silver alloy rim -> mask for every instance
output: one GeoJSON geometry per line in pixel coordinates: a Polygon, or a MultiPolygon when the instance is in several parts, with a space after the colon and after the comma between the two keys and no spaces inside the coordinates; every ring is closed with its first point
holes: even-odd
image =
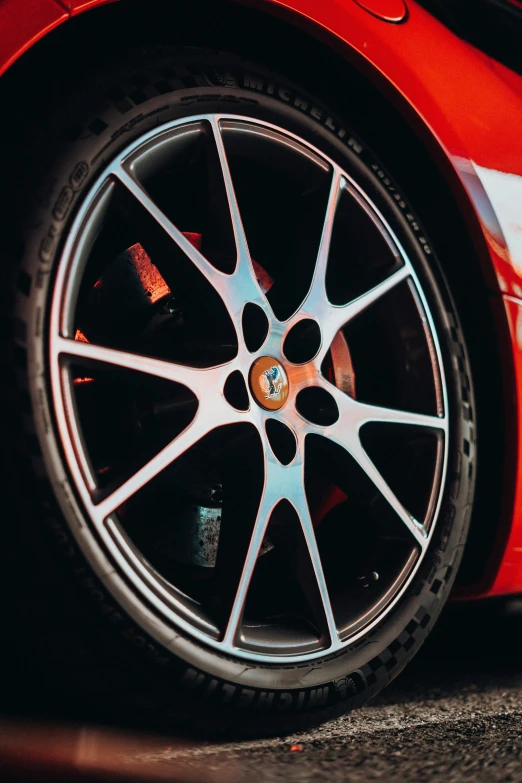
{"type": "Polygon", "coordinates": [[[305,141],[274,125],[238,115],[198,115],[171,122],[137,139],[110,163],[85,197],[67,237],[58,268],[50,312],[49,339],[50,380],[58,434],[68,470],[94,533],[89,546],[107,553],[138,596],[150,606],[167,626],[184,632],[220,652],[247,659],[280,662],[311,660],[339,651],[373,627],[399,601],[419,568],[432,536],[441,502],[446,473],[449,423],[446,385],[440,347],[430,310],[414,268],[387,221],[354,180],[332,160],[305,141]],[[126,189],[217,292],[237,332],[238,351],[234,359],[213,367],[199,368],[75,340],[74,314],[88,253],[94,241],[97,226],[116,185],[126,189]],[[223,628],[204,618],[193,601],[172,586],[150,564],[125,533],[116,510],[216,427],[246,423],[256,428],[262,446],[264,465],[263,488],[250,542],[228,620],[223,628]],[[272,135],[311,157],[330,176],[330,188],[312,284],[299,308],[286,321],[277,319],[254,271],[225,150],[224,131],[230,129],[249,134],[272,135]],[[399,579],[364,621],[347,630],[338,628],[321,560],[305,488],[305,439],[316,434],[347,450],[408,530],[416,554],[408,559],[399,579]],[[197,397],[198,409],[190,424],[131,477],[100,500],[76,410],[69,371],[70,360],[95,362],[136,371],[185,386],[197,397]],[[430,351],[437,394],[437,415],[414,413],[361,402],[336,387],[323,373],[323,364],[338,331],[403,282],[409,286],[423,324],[430,351]],[[242,621],[248,591],[273,510],[284,499],[298,515],[321,601],[324,624],[317,644],[275,651],[255,649],[244,640],[242,621]],[[197,133],[202,124],[211,129],[221,168],[237,252],[236,268],[230,275],[215,268],[160,209],[140,182],[140,162],[182,134],[197,133]],[[384,479],[361,443],[360,430],[371,421],[426,428],[439,434],[439,447],[428,521],[420,522],[406,509],[384,479]],[[365,293],[343,305],[332,305],[327,296],[325,280],[336,210],[344,192],[357,201],[390,247],[398,265],[395,271],[365,293]],[[224,390],[228,377],[237,370],[247,380],[252,363],[267,355],[282,366],[288,379],[288,399],[276,413],[260,406],[251,392],[248,410],[238,410],[227,401],[224,390]],[[283,351],[284,340],[295,325],[308,318],[320,324],[321,344],[313,359],[299,365],[288,361],[283,351]],[[335,423],[323,426],[312,423],[299,412],[295,403],[300,391],[316,386],[332,397],[340,415],[335,423]],[[241,326],[245,305],[254,304],[265,314],[269,327],[264,343],[253,353],[248,350],[241,326]],[[274,417],[284,423],[296,437],[296,454],[286,466],[274,454],[265,425],[274,417]]]}

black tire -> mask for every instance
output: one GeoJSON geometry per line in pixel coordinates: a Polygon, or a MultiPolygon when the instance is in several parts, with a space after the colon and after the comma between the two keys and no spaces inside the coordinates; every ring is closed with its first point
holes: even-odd
{"type": "Polygon", "coordinates": [[[7,351],[12,360],[7,389],[10,413],[5,445],[7,483],[16,511],[8,526],[8,578],[10,587],[6,609],[11,672],[6,690],[18,704],[22,691],[40,704],[65,702],[104,718],[129,715],[137,721],[188,721],[211,730],[246,730],[253,733],[277,733],[331,717],[365,703],[395,677],[417,652],[440,613],[455,578],[467,534],[473,495],[476,457],[472,378],[458,317],[439,264],[409,203],[370,151],[337,114],[282,77],[232,57],[188,50],[166,50],[129,55],[124,63],[92,79],[87,92],[64,99],[59,112],[45,119],[25,153],[15,198],[22,258],[9,261],[14,271],[16,307],[10,322],[7,351]],[[74,487],[62,465],[50,466],[56,447],[46,365],[47,320],[55,270],[71,222],[85,193],[104,164],[129,142],[159,124],[190,114],[225,110],[276,123],[304,138],[342,165],[382,211],[407,250],[422,284],[436,323],[446,376],[451,423],[449,461],[442,502],[429,548],[407,591],[384,619],[356,643],[310,665],[257,665],[221,655],[181,634],[169,649],[150,632],[151,622],[139,621],[150,608],[137,607],[132,618],[117,596],[122,593],[99,563],[88,560],[81,545],[83,519],[79,516],[74,487]],[[36,205],[30,202],[32,191],[43,193],[36,205]]]}

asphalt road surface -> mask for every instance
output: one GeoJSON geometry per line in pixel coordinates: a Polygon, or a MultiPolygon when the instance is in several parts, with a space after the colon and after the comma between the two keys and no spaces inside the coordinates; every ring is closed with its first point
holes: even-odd
{"type": "Polygon", "coordinates": [[[45,780],[74,781],[186,781],[192,783],[267,783],[287,781],[315,781],[365,783],[369,781],[428,781],[492,783],[496,781],[522,781],[522,601],[513,603],[506,609],[480,604],[450,607],[414,661],[377,700],[360,710],[312,731],[283,738],[222,743],[160,736],[137,735],[93,726],[53,726],[6,722],[0,729],[0,768],[4,761],[5,780],[40,780],[39,774],[46,774],[45,780]]]}

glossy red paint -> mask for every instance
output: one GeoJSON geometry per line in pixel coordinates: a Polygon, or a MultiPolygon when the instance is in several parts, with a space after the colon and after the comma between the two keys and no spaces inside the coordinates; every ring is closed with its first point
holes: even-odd
{"type": "MultiPolygon", "coordinates": [[[[515,379],[516,402],[506,398],[506,407],[513,422],[513,452],[508,461],[511,472],[506,477],[508,513],[504,522],[511,530],[501,565],[492,560],[493,576],[488,587],[490,594],[522,592],[522,430],[516,410],[522,411],[522,220],[506,204],[505,193],[509,191],[511,200],[522,204],[522,79],[458,38],[412,0],[407,0],[408,18],[400,24],[388,24],[360,6],[388,6],[385,0],[300,0],[236,0],[283,17],[304,28],[358,65],[394,102],[421,135],[458,198],[472,234],[493,296],[503,294],[506,307],[499,310],[499,335],[511,334],[502,344],[508,381],[515,379]]],[[[26,0],[22,14],[18,0],[5,0],[0,5],[0,73],[35,42],[70,15],[75,15],[111,0],[26,0]]]]}
{"type": "MultiPolygon", "coordinates": [[[[511,515],[513,522],[497,573],[488,592],[489,595],[500,595],[522,591],[522,483],[520,479],[520,468],[519,466],[518,477],[514,487],[514,496],[511,515]]],[[[517,414],[511,422],[513,440],[518,444],[518,451],[512,455],[520,464],[520,445],[522,441],[522,301],[513,297],[505,296],[503,301],[509,324],[513,351],[515,358],[514,370],[515,374],[515,385],[514,392],[517,414]]]]}
{"type": "Polygon", "coordinates": [[[407,18],[407,7],[404,0],[353,0],[360,6],[381,20],[392,23],[399,23],[403,21],[407,18]]]}
{"type": "Polygon", "coordinates": [[[55,2],[59,2],[70,14],[72,16],[86,11],[93,7],[107,4],[112,2],[116,2],[116,0],[55,0],[55,2]]]}
{"type": "Polygon", "coordinates": [[[22,10],[19,0],[3,0],[0,4],[0,75],[27,50],[35,43],[58,25],[67,19],[68,13],[53,0],[25,0],[22,10]]]}

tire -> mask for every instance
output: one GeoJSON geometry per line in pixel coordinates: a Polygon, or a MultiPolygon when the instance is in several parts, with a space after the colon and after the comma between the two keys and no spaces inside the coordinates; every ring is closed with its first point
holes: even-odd
{"type": "MultiPolygon", "coordinates": [[[[476,455],[472,376],[456,310],[434,251],[409,203],[371,152],[335,112],[297,86],[257,65],[205,51],[164,49],[134,53],[99,76],[94,75],[82,96],[64,96],[60,110],[50,116],[25,150],[15,198],[22,258],[10,260],[16,291],[6,350],[12,361],[7,392],[11,414],[5,442],[7,484],[16,508],[16,524],[10,525],[8,578],[12,586],[6,610],[12,661],[8,691],[18,700],[22,691],[41,704],[51,700],[100,717],[198,726],[207,732],[280,733],[335,716],[365,703],[394,678],[417,652],[440,613],[455,579],[467,533],[473,497],[476,455]],[[292,656],[277,650],[281,662],[229,648],[224,652],[180,622],[167,622],[148,591],[139,592],[133,579],[91,524],[60,433],[49,351],[53,307],[63,259],[89,193],[110,162],[139,139],[179,120],[202,115],[238,115],[294,135],[337,165],[384,219],[408,259],[437,339],[448,425],[444,439],[445,469],[440,472],[436,508],[428,530],[429,540],[411,574],[387,605],[342,645],[330,652],[292,656]],[[42,192],[37,204],[30,203],[28,192],[42,192]]],[[[247,487],[250,475],[239,462],[234,467],[247,487]]],[[[136,285],[135,272],[127,269],[129,284],[136,285]]]]}

